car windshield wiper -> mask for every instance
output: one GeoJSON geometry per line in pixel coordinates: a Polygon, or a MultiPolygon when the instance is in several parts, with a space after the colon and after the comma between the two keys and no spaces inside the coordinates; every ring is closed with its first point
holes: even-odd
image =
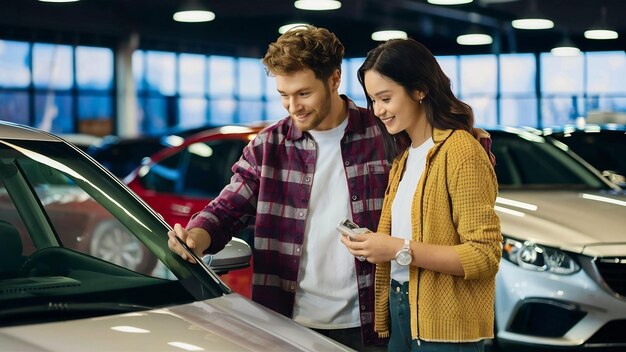
{"type": "Polygon", "coordinates": [[[12,326],[25,324],[49,322],[61,321],[91,317],[139,311],[152,309],[155,307],[149,307],[124,303],[112,302],[80,303],[56,302],[47,302],[49,303],[37,304],[5,309],[0,310],[0,326],[12,326]]]}

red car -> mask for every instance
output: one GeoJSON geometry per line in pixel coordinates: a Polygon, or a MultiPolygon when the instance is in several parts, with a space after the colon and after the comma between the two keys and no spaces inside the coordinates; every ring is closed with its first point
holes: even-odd
{"type": "MultiPolygon", "coordinates": [[[[200,132],[180,141],[178,145],[161,150],[153,155],[123,180],[172,226],[176,223],[186,224],[191,215],[203,209],[210,201],[216,197],[232,176],[231,167],[240,157],[244,147],[265,125],[248,127],[240,126],[225,126],[200,132]]],[[[221,277],[233,290],[247,297],[251,297],[251,285],[252,267],[226,274],[221,277]]],[[[243,239],[252,247],[253,243],[252,227],[244,230],[237,236],[243,239]]]]}

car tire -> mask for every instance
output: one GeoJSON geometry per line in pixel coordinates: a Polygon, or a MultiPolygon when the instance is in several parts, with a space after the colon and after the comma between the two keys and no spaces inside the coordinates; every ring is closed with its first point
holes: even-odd
{"type": "Polygon", "coordinates": [[[88,250],[89,254],[102,259],[131,270],[146,274],[150,274],[156,265],[156,259],[152,253],[133,235],[122,225],[115,221],[102,221],[96,228],[93,234],[88,241],[88,250]]]}

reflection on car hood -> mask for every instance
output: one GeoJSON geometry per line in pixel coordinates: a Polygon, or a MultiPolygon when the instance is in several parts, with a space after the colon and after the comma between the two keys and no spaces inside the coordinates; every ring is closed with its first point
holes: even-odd
{"type": "Polygon", "coordinates": [[[261,307],[237,294],[230,294],[225,296],[200,302],[163,309],[57,323],[19,326],[0,329],[0,345],[4,350],[54,351],[76,351],[88,349],[94,351],[130,351],[193,350],[218,351],[352,351],[308,329],[282,318],[277,314],[261,307]]]}
{"type": "MultiPolygon", "coordinates": [[[[518,239],[534,241],[538,243],[579,253],[583,252],[585,248],[591,245],[608,244],[626,244],[626,232],[623,227],[626,223],[626,197],[599,191],[512,191],[500,190],[496,206],[501,222],[503,235],[513,236],[518,239]]],[[[600,255],[615,255],[615,253],[596,253],[600,255]]]]}

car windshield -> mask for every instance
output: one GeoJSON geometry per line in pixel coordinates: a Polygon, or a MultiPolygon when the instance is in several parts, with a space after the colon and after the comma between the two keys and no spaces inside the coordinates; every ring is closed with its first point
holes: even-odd
{"type": "Polygon", "coordinates": [[[211,271],[208,276],[199,265],[190,265],[167,249],[167,225],[113,177],[76,150],[61,142],[2,139],[0,143],[0,326],[52,321],[164,307],[220,296],[228,291],[211,271]]]}
{"type": "Polygon", "coordinates": [[[600,174],[584,165],[579,159],[558,142],[550,138],[545,138],[528,132],[512,133],[497,131],[492,131],[492,151],[496,157],[496,172],[500,189],[582,189],[589,190],[612,189],[600,174]]]}
{"type": "Polygon", "coordinates": [[[591,132],[577,131],[573,133],[556,133],[551,135],[569,146],[574,152],[582,157],[601,171],[610,170],[622,175],[626,175],[626,133],[622,130],[602,130],[595,132],[591,132]]]}

